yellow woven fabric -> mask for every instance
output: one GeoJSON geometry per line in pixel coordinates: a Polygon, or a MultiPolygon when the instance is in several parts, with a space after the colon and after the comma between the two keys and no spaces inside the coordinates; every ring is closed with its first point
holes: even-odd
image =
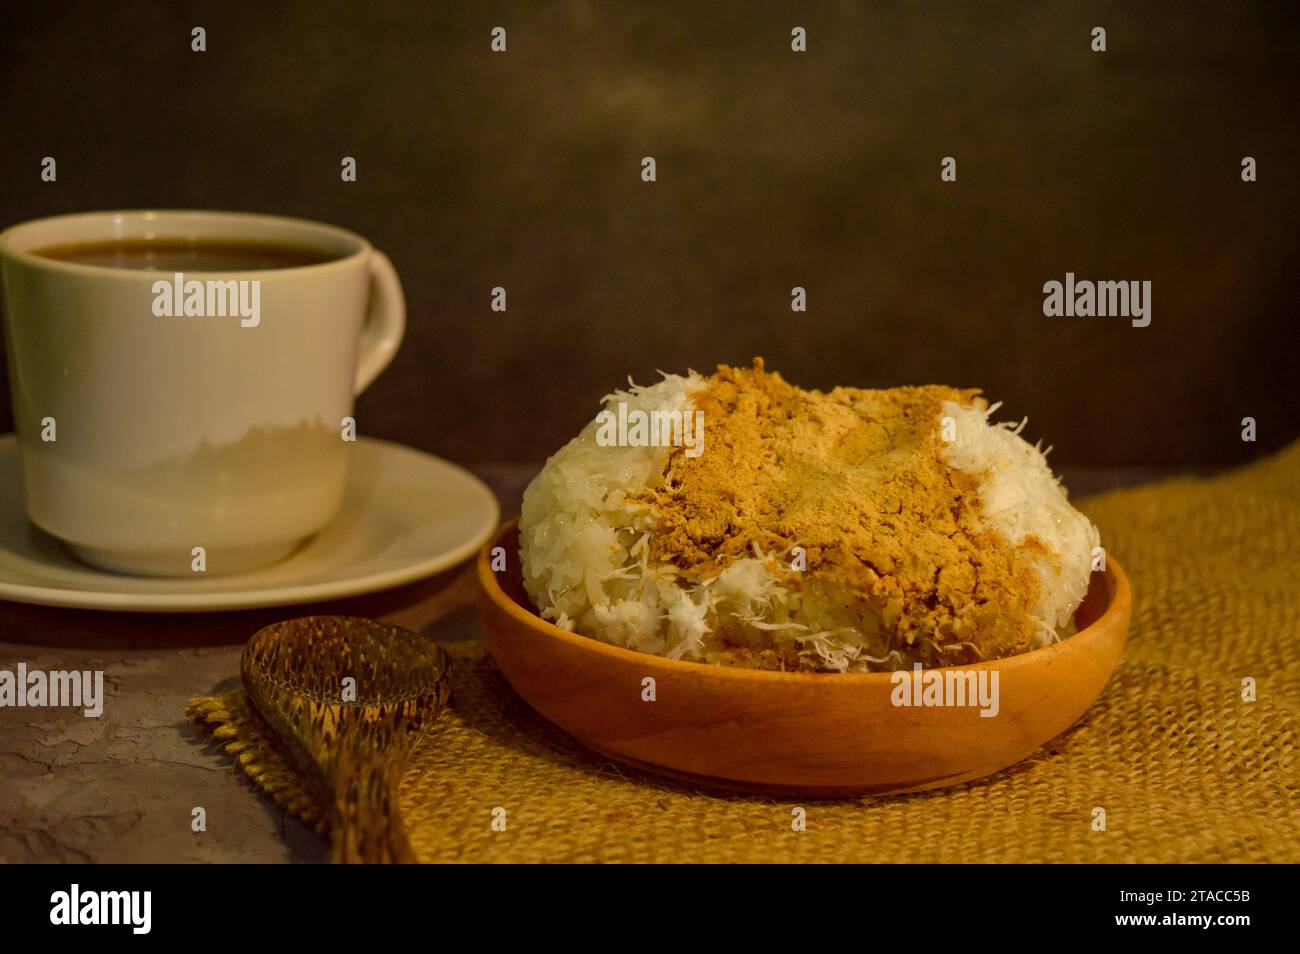
{"type": "MultiPolygon", "coordinates": [[[[1178,479],[1092,498],[1082,505],[1131,576],[1136,606],[1128,648],[1105,692],[1079,724],[1026,761],[983,780],[940,791],[875,799],[806,802],[806,831],[792,831],[793,802],[703,793],[611,763],[582,749],[534,715],[509,689],[476,642],[449,647],[457,665],[452,703],[420,747],[402,785],[403,813],[418,853],[424,861],[658,861],[1163,862],[1300,861],[1300,788],[1296,742],[1300,711],[1300,454],[1299,442],[1270,459],[1213,480],[1178,479]],[[1241,698],[1247,677],[1256,681],[1257,702],[1241,698]],[[1093,830],[1095,808],[1105,809],[1105,831],[1093,830]]],[[[189,713],[235,755],[252,778],[285,808],[322,829],[325,821],[292,765],[238,692],[193,700],[189,713]]]]}

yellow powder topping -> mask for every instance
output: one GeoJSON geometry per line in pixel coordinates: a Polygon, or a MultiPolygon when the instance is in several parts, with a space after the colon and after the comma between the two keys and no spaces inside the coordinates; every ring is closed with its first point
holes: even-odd
{"type": "Polygon", "coordinates": [[[912,646],[927,638],[941,650],[943,663],[958,664],[1027,650],[1035,630],[1030,615],[1040,585],[1027,557],[1042,545],[1031,536],[1016,548],[979,518],[978,478],[950,469],[942,457],[941,412],[943,401],[982,405],[978,390],[933,386],[872,390],[837,388],[827,394],[793,387],[756,358],[752,369],[721,366],[694,401],[705,416],[705,447],[697,458],[675,450],[669,462],[670,483],[642,495],[662,514],[652,556],[675,566],[694,582],[713,577],[738,559],[770,553],[788,567],[792,546],[806,551],[807,570],[782,575],[783,583],[796,588],[813,579],[829,583],[879,622],[892,647],[912,646]]]}

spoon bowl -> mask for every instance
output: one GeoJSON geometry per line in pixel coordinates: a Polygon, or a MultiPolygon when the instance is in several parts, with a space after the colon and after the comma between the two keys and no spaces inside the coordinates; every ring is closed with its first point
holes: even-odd
{"type": "Polygon", "coordinates": [[[416,860],[398,811],[397,791],[404,765],[424,729],[436,718],[450,694],[451,659],[433,642],[407,629],[367,619],[318,615],[280,622],[259,630],[246,645],[241,660],[241,676],[248,698],[260,715],[284,740],[325,804],[331,805],[332,860],[343,862],[406,862],[416,860]]]}

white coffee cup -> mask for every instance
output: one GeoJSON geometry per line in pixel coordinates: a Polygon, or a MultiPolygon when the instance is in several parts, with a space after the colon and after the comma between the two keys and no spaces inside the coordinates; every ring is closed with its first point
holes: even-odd
{"type": "Polygon", "coordinates": [[[9,373],[28,518],[87,562],[121,572],[171,576],[238,572],[275,562],[330,522],[340,509],[350,456],[352,401],[391,361],[403,337],[406,308],[397,275],[389,260],[352,231],[278,216],[196,211],[121,211],[60,216],[24,223],[0,233],[9,373]],[[323,263],[243,272],[183,272],[184,281],[220,282],[204,301],[214,314],[166,317],[160,282],[173,283],[174,273],[67,262],[32,253],[48,247],[145,239],[251,242],[313,248],[330,256],[323,263]],[[259,313],[220,316],[232,280],[259,313]]]}

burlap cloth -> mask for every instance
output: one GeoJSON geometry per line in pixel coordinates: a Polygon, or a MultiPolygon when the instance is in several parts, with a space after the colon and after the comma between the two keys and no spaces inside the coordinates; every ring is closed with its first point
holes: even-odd
{"type": "MultiPolygon", "coordinates": [[[[1128,648],[1108,687],[1080,723],[1026,761],[985,779],[942,791],[874,799],[806,802],[807,830],[791,830],[793,802],[701,792],[637,772],[588,753],[534,715],[497,674],[479,642],[450,645],[457,666],[452,703],[422,743],[401,788],[403,812],[417,851],[424,861],[667,861],[1158,862],[1300,862],[1300,792],[1296,744],[1300,697],[1300,451],[1299,443],[1271,458],[1213,480],[1178,479],[1091,498],[1082,504],[1131,576],[1136,604],[1128,648]],[[1258,701],[1243,701],[1243,679],[1255,679],[1258,701]],[[1095,808],[1105,810],[1105,831],[1093,830],[1095,808]],[[506,830],[493,830],[494,812],[506,830]]],[[[192,700],[189,714],[237,759],[249,776],[283,807],[323,830],[324,816],[286,756],[238,692],[192,700]]]]}

